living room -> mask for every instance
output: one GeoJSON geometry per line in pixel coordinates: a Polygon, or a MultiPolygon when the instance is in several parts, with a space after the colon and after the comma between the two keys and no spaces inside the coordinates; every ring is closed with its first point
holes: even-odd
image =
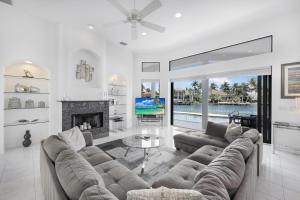
{"type": "Polygon", "coordinates": [[[225,2],[219,1],[139,0],[58,1],[16,0],[2,0],[0,4],[0,64],[1,68],[0,107],[2,111],[0,118],[0,199],[161,199],[164,195],[172,199],[273,199],[298,200],[300,195],[298,168],[300,163],[299,108],[298,78],[300,43],[299,2],[295,0],[274,0],[242,2],[235,0],[225,2]],[[87,177],[82,178],[85,189],[65,188],[64,182],[71,176],[63,163],[75,148],[78,152],[75,156],[86,159],[74,163],[76,169],[89,164],[86,170],[92,173],[98,180],[87,177]],[[218,161],[229,152],[234,154],[229,167],[238,166],[238,158],[242,156],[241,170],[234,169],[230,177],[224,178],[223,173],[210,171],[209,166],[218,167],[218,161]],[[69,150],[61,141],[69,134],[78,134],[81,141],[69,150]],[[242,132],[237,140],[225,138],[226,132],[236,127],[242,132]],[[245,106],[253,107],[253,110],[242,111],[245,106]],[[59,153],[66,151],[58,160],[59,153]],[[65,180],[62,172],[68,173],[65,180]],[[243,139],[242,144],[234,145],[243,139]],[[240,90],[245,85],[246,91],[240,90]],[[255,84],[250,84],[252,78],[255,84]],[[53,153],[56,149],[62,151],[53,153]]]}

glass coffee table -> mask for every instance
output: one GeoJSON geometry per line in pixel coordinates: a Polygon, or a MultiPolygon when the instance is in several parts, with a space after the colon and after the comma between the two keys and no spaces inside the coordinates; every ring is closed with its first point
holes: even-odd
{"type": "Polygon", "coordinates": [[[163,138],[159,136],[152,134],[136,134],[122,139],[123,144],[127,146],[128,147],[124,157],[126,157],[128,153],[131,148],[143,149],[144,151],[144,157],[141,170],[141,174],[143,174],[146,166],[146,164],[149,159],[149,150],[154,148],[158,150],[160,153],[159,148],[163,142],[163,138]]]}

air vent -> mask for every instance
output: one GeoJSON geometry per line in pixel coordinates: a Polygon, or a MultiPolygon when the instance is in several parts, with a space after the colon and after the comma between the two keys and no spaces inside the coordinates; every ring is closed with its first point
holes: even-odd
{"type": "Polygon", "coordinates": [[[120,45],[126,46],[129,45],[125,42],[120,42],[120,45]]]}
{"type": "Polygon", "coordinates": [[[0,0],[0,2],[7,3],[5,4],[13,5],[12,0],[0,0]]]}

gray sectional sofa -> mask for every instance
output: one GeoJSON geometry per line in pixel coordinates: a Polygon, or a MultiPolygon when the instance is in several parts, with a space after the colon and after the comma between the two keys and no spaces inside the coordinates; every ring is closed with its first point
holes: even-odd
{"type": "Polygon", "coordinates": [[[243,133],[240,137],[229,144],[224,137],[227,127],[226,125],[209,122],[205,133],[187,134],[179,134],[174,136],[175,146],[177,150],[181,149],[192,154],[173,167],[169,172],[153,183],[152,187],[157,188],[163,186],[168,188],[185,189],[191,189],[199,191],[206,195],[206,199],[228,199],[225,194],[221,195],[217,192],[227,190],[230,199],[239,200],[250,200],[254,199],[256,179],[259,174],[259,170],[262,157],[262,136],[254,129],[243,128],[243,133]],[[208,187],[203,182],[209,183],[212,185],[219,185],[218,180],[224,184],[217,189],[203,190],[208,187]],[[217,177],[217,180],[211,180],[210,176],[217,177]]]}
{"type": "MultiPolygon", "coordinates": [[[[44,194],[46,200],[66,200],[70,199],[83,200],[96,200],[100,199],[109,200],[125,200],[127,191],[138,189],[146,189],[151,187],[144,181],[117,161],[113,159],[97,147],[93,146],[88,146],[82,149],[78,152],[74,151],[70,146],[63,141],[56,135],[53,135],[41,142],[40,161],[41,182],[44,194]]],[[[91,134],[90,136],[84,135],[88,145],[92,145],[91,134]]]]}

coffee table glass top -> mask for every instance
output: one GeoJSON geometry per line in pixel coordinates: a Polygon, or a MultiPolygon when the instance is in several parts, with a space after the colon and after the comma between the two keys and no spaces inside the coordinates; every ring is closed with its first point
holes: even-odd
{"type": "Polygon", "coordinates": [[[122,139],[122,141],[125,145],[129,147],[146,149],[151,148],[157,148],[161,146],[163,142],[162,137],[152,134],[135,134],[137,135],[130,136],[122,139]]]}

